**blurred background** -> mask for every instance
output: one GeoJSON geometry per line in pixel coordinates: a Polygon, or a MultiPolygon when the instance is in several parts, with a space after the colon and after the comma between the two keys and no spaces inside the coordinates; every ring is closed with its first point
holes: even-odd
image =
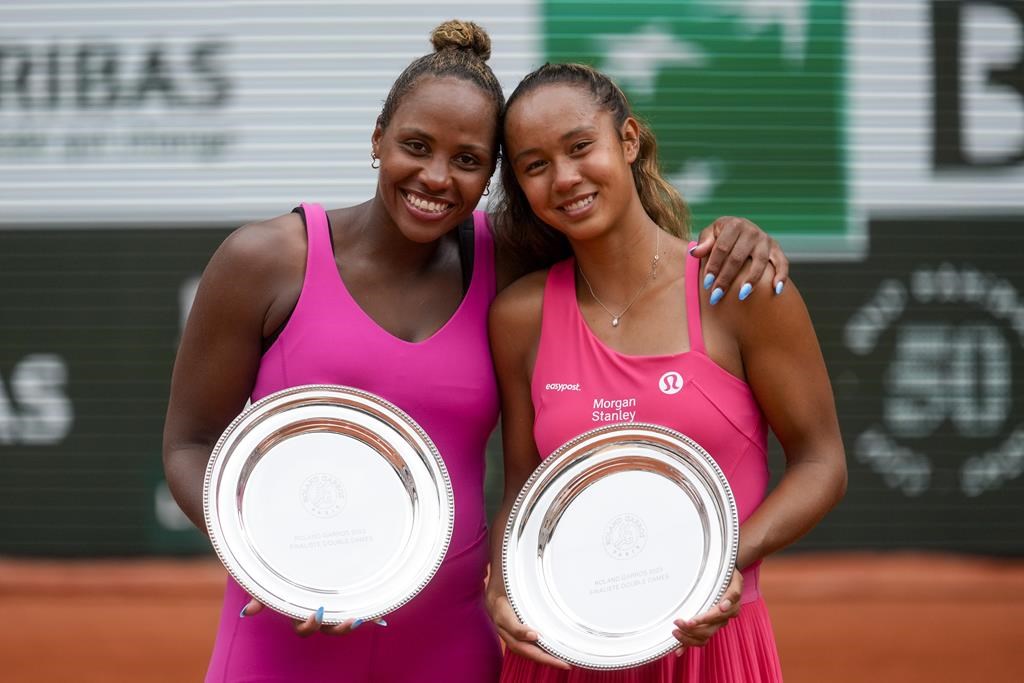
{"type": "MultiPolygon", "coordinates": [[[[376,184],[368,159],[371,128],[391,82],[410,60],[429,51],[429,31],[453,16],[478,22],[493,38],[492,66],[509,93],[522,75],[545,61],[584,60],[614,76],[658,135],[663,169],[693,206],[696,230],[720,214],[747,216],[782,241],[815,323],[835,389],[850,471],[849,493],[839,507],[803,541],[765,564],[765,589],[788,681],[1024,681],[1024,313],[1024,0],[815,0],[420,2],[7,0],[0,7],[0,615],[0,680],[11,681],[200,681],[212,643],[225,572],[171,499],[161,473],[161,432],[176,344],[203,266],[220,241],[238,224],[287,212],[303,200],[337,207],[369,199],[376,184]]],[[[488,494],[493,509],[500,494],[500,453],[489,452],[488,494]]],[[[777,446],[772,455],[776,477],[783,466],[777,446]]]]}

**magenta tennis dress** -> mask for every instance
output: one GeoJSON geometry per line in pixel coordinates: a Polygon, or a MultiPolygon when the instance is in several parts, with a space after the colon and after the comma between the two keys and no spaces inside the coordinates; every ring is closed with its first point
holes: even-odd
{"type": "Polygon", "coordinates": [[[250,617],[238,618],[249,596],[229,577],[216,642],[206,677],[206,682],[257,683],[305,681],[404,683],[455,681],[470,683],[496,681],[500,672],[501,653],[497,636],[483,605],[483,584],[488,558],[483,486],[486,442],[497,421],[498,405],[497,389],[487,339],[487,311],[495,293],[494,251],[485,215],[474,213],[474,267],[467,293],[451,319],[431,337],[416,344],[401,340],[378,326],[358,305],[345,288],[334,257],[326,216],[321,206],[304,204],[309,243],[304,284],[295,308],[283,331],[263,356],[252,395],[254,401],[274,391],[303,384],[330,383],[357,387],[383,396],[408,413],[432,437],[446,464],[454,491],[456,524],[444,562],[430,583],[409,603],[387,616],[386,628],[369,622],[346,636],[313,635],[304,639],[293,634],[291,619],[267,609],[250,617]]]}
{"type": "MultiPolygon", "coordinates": [[[[690,351],[679,354],[654,356],[628,356],[608,348],[591,331],[580,312],[576,297],[573,258],[551,267],[544,293],[542,329],[531,388],[535,412],[534,436],[539,452],[546,456],[579,433],[607,424],[623,422],[655,423],[678,430],[700,443],[717,461],[729,481],[736,498],[741,523],[756,509],[766,494],[769,477],[766,454],[767,423],[748,385],[720,367],[707,356],[703,341],[697,283],[700,260],[688,256],[686,275],[686,306],[690,351]]],[[[671,655],[641,667],[620,671],[594,671],[577,668],[567,672],[544,666],[510,653],[506,655],[501,680],[529,683],[579,682],[642,682],[759,683],[781,681],[781,671],[769,616],[758,589],[758,565],[745,569],[741,613],[715,634],[704,648],[688,648],[680,659],[671,655]]]]}

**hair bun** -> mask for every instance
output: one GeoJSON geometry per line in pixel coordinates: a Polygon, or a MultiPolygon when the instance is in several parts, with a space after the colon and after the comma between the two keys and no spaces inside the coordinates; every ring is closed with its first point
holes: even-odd
{"type": "Polygon", "coordinates": [[[487,61],[491,54],[491,41],[489,36],[483,28],[473,22],[457,20],[449,20],[436,27],[431,35],[431,42],[436,52],[446,49],[454,49],[473,52],[480,60],[487,61]]]}

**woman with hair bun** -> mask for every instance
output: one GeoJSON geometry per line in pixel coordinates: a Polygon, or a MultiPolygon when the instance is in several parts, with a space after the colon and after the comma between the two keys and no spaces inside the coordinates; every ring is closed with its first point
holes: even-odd
{"type": "MultiPolygon", "coordinates": [[[[329,210],[307,203],[288,214],[239,228],[217,249],[204,273],[176,358],[164,435],[164,461],[167,480],[178,503],[197,527],[205,531],[201,496],[205,470],[217,438],[246,404],[281,389],[306,384],[343,384],[373,392],[398,405],[428,431],[446,462],[455,498],[455,525],[445,560],[431,582],[407,604],[387,616],[386,624],[350,622],[321,626],[322,609],[300,623],[264,608],[229,577],[216,641],[206,678],[207,682],[320,680],[393,682],[497,680],[501,661],[500,645],[482,602],[488,552],[484,499],[485,444],[497,420],[498,396],[487,336],[487,310],[496,293],[520,273],[504,252],[495,250],[486,214],[475,211],[498,161],[498,118],[504,104],[501,86],[487,63],[491,43],[486,31],[471,22],[451,21],[440,24],[431,36],[435,51],[412,62],[395,80],[373,130],[369,155],[379,175],[375,196],[361,204],[329,210]]],[[[772,241],[748,221],[721,221],[709,233],[706,249],[719,233],[742,260],[751,255],[762,270],[771,255],[785,277],[785,260],[772,241]]]]}

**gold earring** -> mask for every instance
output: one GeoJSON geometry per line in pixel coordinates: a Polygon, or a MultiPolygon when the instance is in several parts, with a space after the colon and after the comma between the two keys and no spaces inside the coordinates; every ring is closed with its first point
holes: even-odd
{"type": "Polygon", "coordinates": [[[379,158],[375,152],[371,151],[371,168],[376,169],[380,168],[380,162],[379,158]]]}

